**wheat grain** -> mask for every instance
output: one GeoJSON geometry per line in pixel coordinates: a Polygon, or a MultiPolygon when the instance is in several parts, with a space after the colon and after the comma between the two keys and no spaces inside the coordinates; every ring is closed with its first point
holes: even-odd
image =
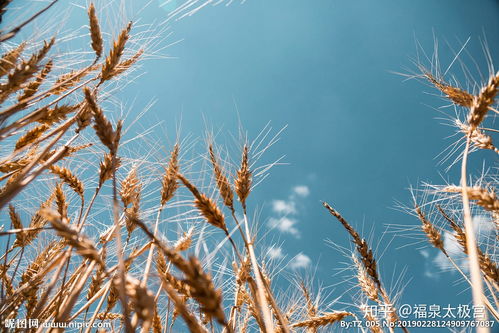
{"type": "Polygon", "coordinates": [[[166,283],[163,283],[162,286],[166,291],[169,297],[174,304],[176,312],[173,315],[174,319],[178,315],[182,316],[188,328],[191,333],[209,333],[199,321],[197,317],[188,309],[183,298],[178,295],[173,288],[173,287],[166,283]]]}
{"type": "Polygon", "coordinates": [[[191,192],[195,198],[194,204],[205,218],[208,223],[212,225],[225,231],[227,230],[225,223],[224,215],[213,200],[205,195],[199,192],[196,187],[192,184],[181,174],[177,174],[177,176],[182,182],[191,192]]]}
{"type": "Polygon", "coordinates": [[[65,217],[67,220],[67,214],[68,204],[66,201],[66,197],[62,188],[62,184],[60,183],[56,185],[55,192],[55,199],[58,210],[59,215],[64,219],[65,217]]]}
{"type": "Polygon", "coordinates": [[[115,320],[119,319],[121,320],[123,319],[123,315],[118,313],[100,313],[95,317],[99,320],[115,320]]]}
{"type": "Polygon", "coordinates": [[[35,127],[32,129],[28,131],[17,141],[15,145],[15,149],[18,150],[28,145],[29,145],[41,137],[41,135],[50,127],[44,124],[35,127]]]}
{"type": "Polygon", "coordinates": [[[137,168],[133,167],[128,174],[125,179],[121,182],[121,186],[120,195],[123,203],[126,208],[131,204],[140,200],[139,198],[140,194],[141,186],[140,182],[137,176],[137,168]]]}
{"type": "Polygon", "coordinates": [[[235,188],[236,193],[242,205],[244,210],[246,210],[246,200],[249,195],[251,191],[252,178],[252,174],[249,168],[249,148],[246,144],[243,148],[241,163],[240,168],[237,172],[237,176],[234,182],[235,188]]]}
{"type": "Polygon", "coordinates": [[[354,243],[356,244],[357,252],[360,254],[362,262],[368,274],[373,280],[375,282],[379,289],[381,289],[381,283],[378,274],[377,269],[377,265],[373,255],[372,251],[367,244],[366,240],[361,238],[355,229],[334,209],[330,205],[325,202],[323,202],[324,207],[335,217],[338,219],[338,220],[349,233],[353,239],[354,243]]]}
{"type": "Polygon", "coordinates": [[[472,106],[473,102],[474,96],[468,92],[460,88],[451,86],[448,84],[440,80],[437,80],[432,74],[428,72],[424,72],[424,76],[438,89],[446,95],[446,97],[454,103],[468,108],[472,106]]]}
{"type": "MultiPolygon", "coordinates": [[[[155,305],[154,307],[155,301],[154,296],[146,287],[142,286],[139,281],[127,275],[126,280],[125,288],[127,296],[130,298],[132,307],[135,311],[135,313],[141,322],[142,330],[147,333],[152,324],[154,315],[155,305]]],[[[132,327],[137,328],[139,323],[132,321],[132,327]]]]}
{"type": "Polygon", "coordinates": [[[176,190],[178,189],[177,174],[179,170],[178,159],[179,149],[179,145],[176,143],[171,153],[170,159],[166,170],[164,174],[162,180],[161,197],[161,201],[160,203],[163,207],[168,201],[172,199],[175,194],[176,190]]]}
{"type": "Polygon", "coordinates": [[[161,333],[163,332],[163,328],[160,316],[159,315],[157,307],[155,303],[154,312],[154,313],[152,325],[153,333],[161,333]]]}
{"type": "Polygon", "coordinates": [[[177,240],[173,247],[175,251],[180,252],[188,250],[192,244],[193,228],[191,228],[186,232],[184,232],[183,236],[177,240]]]}
{"type": "MultiPolygon", "coordinates": [[[[499,200],[498,200],[495,192],[478,186],[474,186],[472,187],[468,187],[466,191],[470,200],[476,201],[476,204],[482,207],[486,210],[491,212],[495,212],[499,211],[499,200]]],[[[458,186],[447,186],[441,191],[453,193],[458,193],[462,192],[462,187],[458,186]]]]}
{"type": "Polygon", "coordinates": [[[98,106],[94,96],[91,91],[88,87],[84,87],[85,100],[87,105],[92,112],[95,121],[94,128],[96,133],[100,140],[109,150],[112,154],[116,150],[115,141],[115,133],[113,129],[112,125],[109,121],[104,115],[102,109],[98,106]]]}
{"type": "Polygon", "coordinates": [[[6,83],[0,85],[0,103],[3,103],[8,97],[10,95],[21,89],[22,85],[32,77],[39,69],[39,63],[41,62],[55,42],[55,39],[52,39],[48,42],[44,42],[44,46],[36,53],[31,56],[28,60],[21,63],[8,75],[8,79],[6,83]]]}
{"type": "Polygon", "coordinates": [[[88,10],[88,14],[90,27],[91,45],[96,54],[97,58],[101,57],[103,50],[103,41],[98,20],[96,13],[95,7],[93,3],[90,3],[88,10]]]}
{"type": "Polygon", "coordinates": [[[219,163],[214,151],[213,147],[210,143],[209,148],[209,154],[212,165],[215,178],[218,189],[223,200],[225,205],[233,211],[233,193],[229,181],[225,175],[222,167],[219,163]]]}
{"type": "Polygon", "coordinates": [[[74,86],[79,82],[86,76],[91,72],[99,68],[99,65],[92,65],[81,70],[75,71],[71,71],[67,73],[63,74],[58,78],[56,80],[53,86],[48,90],[55,95],[59,95],[67,91],[74,86]]]}
{"type": "MultiPolygon", "coordinates": [[[[89,300],[94,296],[95,296],[100,289],[106,275],[105,273],[105,269],[103,266],[99,266],[94,276],[92,277],[90,285],[88,291],[87,295],[87,299],[89,300]]],[[[101,255],[102,261],[105,262],[106,256],[106,252],[104,251],[101,255]]]]}
{"type": "Polygon", "coordinates": [[[23,94],[18,97],[18,102],[23,102],[27,99],[31,97],[36,93],[43,82],[52,69],[53,64],[53,60],[49,60],[43,69],[33,82],[30,82],[26,87],[23,92],[23,94]]]}
{"type": "Polygon", "coordinates": [[[359,261],[355,255],[352,255],[352,260],[354,264],[357,271],[356,277],[357,276],[358,283],[361,289],[366,296],[371,300],[376,302],[379,300],[378,293],[378,289],[376,285],[372,279],[367,273],[365,268],[359,261]]]}
{"type": "Polygon", "coordinates": [[[103,81],[110,80],[114,75],[114,71],[119,63],[121,57],[124,51],[125,45],[129,37],[129,33],[133,24],[130,22],[125,29],[123,29],[118,37],[114,42],[113,47],[111,50],[102,67],[101,74],[101,80],[103,81]]]}
{"type": "Polygon", "coordinates": [[[143,54],[145,50],[141,49],[130,58],[123,61],[116,65],[116,66],[112,73],[112,77],[117,76],[121,74],[133,66],[140,58],[143,54]]]}
{"type": "Polygon", "coordinates": [[[429,242],[435,247],[445,253],[444,244],[442,239],[441,234],[436,228],[426,217],[419,206],[416,204],[415,210],[418,217],[422,224],[422,228],[423,232],[427,235],[429,242]]]}
{"type": "MultiPolygon", "coordinates": [[[[483,253],[481,249],[477,246],[477,254],[480,268],[482,272],[492,280],[499,284],[499,268],[495,262],[491,260],[489,256],[483,253]]],[[[461,247],[462,251],[468,256],[467,239],[466,234],[462,228],[439,206],[436,206],[442,215],[450,224],[455,233],[453,235],[457,242],[461,247]]]]}
{"type": "Polygon", "coordinates": [[[61,220],[61,216],[55,211],[46,207],[39,212],[45,219],[49,221],[59,237],[63,238],[68,244],[76,249],[78,254],[85,258],[95,261],[102,266],[105,266],[104,262],[96,249],[93,243],[86,236],[79,234],[77,230],[72,229],[69,225],[61,220]]]}
{"type": "Polygon", "coordinates": [[[26,42],[21,42],[18,46],[4,54],[1,58],[0,61],[0,78],[6,75],[15,67],[17,63],[20,58],[20,56],[24,49],[26,45],[26,42]]]}
{"type": "Polygon", "coordinates": [[[100,162],[99,171],[99,189],[103,185],[105,181],[111,179],[113,174],[114,174],[119,167],[121,163],[120,159],[116,157],[112,158],[114,157],[109,153],[105,153],[103,160],[100,162]]]}
{"type": "Polygon", "coordinates": [[[70,170],[66,168],[57,166],[52,164],[49,168],[51,172],[58,176],[65,183],[69,186],[80,196],[82,201],[84,200],[84,186],[82,182],[73,174],[72,174],[70,170]]]}
{"type": "Polygon", "coordinates": [[[489,82],[483,87],[478,95],[473,99],[473,103],[470,109],[468,117],[468,121],[471,131],[475,130],[478,127],[485,117],[490,106],[493,105],[499,86],[499,72],[489,78],[489,82]]]}
{"type": "Polygon", "coordinates": [[[40,110],[41,115],[36,121],[43,124],[50,125],[60,122],[66,119],[69,114],[75,111],[82,106],[78,104],[76,105],[64,105],[56,106],[53,108],[45,107],[40,110]]]}
{"type": "Polygon", "coordinates": [[[456,119],[456,124],[459,129],[465,134],[470,136],[471,142],[477,147],[483,149],[487,149],[495,151],[497,153],[499,153],[499,150],[494,146],[492,137],[484,133],[477,128],[473,130],[470,129],[470,127],[460,121],[461,120],[456,119]]]}

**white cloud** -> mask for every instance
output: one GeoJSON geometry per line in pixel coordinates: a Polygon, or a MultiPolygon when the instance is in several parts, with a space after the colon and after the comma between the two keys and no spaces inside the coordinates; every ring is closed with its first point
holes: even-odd
{"type": "Polygon", "coordinates": [[[438,275],[434,272],[428,269],[426,269],[424,273],[425,276],[432,279],[437,279],[438,277],[438,275]]]}
{"type": "Polygon", "coordinates": [[[311,259],[306,255],[302,253],[300,253],[294,257],[290,262],[289,264],[290,268],[295,269],[299,269],[308,267],[311,263],[311,259]]]}
{"type": "Polygon", "coordinates": [[[310,194],[310,190],[309,190],[308,186],[304,185],[298,185],[293,188],[293,192],[297,195],[301,197],[306,197],[310,194]]]}
{"type": "Polygon", "coordinates": [[[284,257],[284,255],[281,247],[278,247],[272,246],[268,248],[267,252],[267,256],[271,259],[280,259],[284,257]]]}
{"type": "Polygon", "coordinates": [[[489,217],[482,215],[478,215],[473,217],[473,221],[475,229],[475,233],[477,236],[477,240],[478,242],[482,242],[486,241],[490,236],[494,237],[495,231],[495,222],[491,221],[489,217]]]}
{"type": "Polygon", "coordinates": [[[422,256],[426,259],[428,259],[430,255],[430,254],[429,250],[425,249],[423,250],[421,250],[419,251],[422,256]]]}
{"type": "MultiPolygon", "coordinates": [[[[461,247],[452,234],[446,232],[443,236],[444,243],[444,247],[449,255],[459,266],[463,266],[463,260],[461,247]]],[[[438,252],[438,253],[432,261],[437,265],[440,270],[448,270],[453,267],[451,263],[448,259],[442,252],[438,252]]]]}
{"type": "Polygon", "coordinates": [[[298,237],[300,236],[300,231],[294,226],[299,221],[294,217],[288,217],[291,216],[295,216],[299,214],[298,209],[299,203],[298,199],[307,197],[310,193],[310,189],[305,185],[297,185],[291,189],[289,197],[285,200],[278,199],[271,201],[272,209],[276,216],[270,218],[268,224],[272,228],[274,228],[284,233],[288,233],[298,237]]]}
{"type": "Polygon", "coordinates": [[[291,201],[279,200],[273,200],[272,204],[272,208],[275,213],[282,214],[282,215],[295,214],[297,213],[296,209],[296,205],[294,201],[290,200],[291,201]]]}
{"type": "Polygon", "coordinates": [[[270,218],[268,223],[269,227],[278,229],[280,231],[284,233],[289,233],[299,238],[300,234],[300,233],[298,229],[293,226],[298,222],[296,220],[291,218],[286,217],[282,217],[280,218],[270,218]]]}

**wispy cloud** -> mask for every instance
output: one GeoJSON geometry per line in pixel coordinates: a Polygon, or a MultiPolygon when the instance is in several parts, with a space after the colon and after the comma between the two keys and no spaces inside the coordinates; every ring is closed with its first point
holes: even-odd
{"type": "Polygon", "coordinates": [[[281,247],[272,246],[268,248],[267,252],[267,256],[271,259],[281,259],[285,256],[281,247]]]}
{"type": "Polygon", "coordinates": [[[299,185],[292,188],[288,199],[276,199],[272,201],[272,211],[277,215],[270,218],[268,223],[269,227],[276,229],[281,232],[290,234],[298,238],[300,237],[300,232],[296,225],[299,220],[295,217],[299,214],[298,207],[299,199],[302,199],[310,195],[310,190],[308,186],[304,185],[299,185]]]}
{"type": "Polygon", "coordinates": [[[308,267],[311,263],[312,262],[310,258],[306,255],[300,252],[299,254],[298,254],[291,260],[289,264],[290,268],[295,270],[299,269],[303,269],[308,267]]]}
{"type": "Polygon", "coordinates": [[[294,226],[297,222],[297,220],[287,217],[282,217],[280,218],[270,218],[268,224],[271,228],[275,228],[280,231],[284,233],[288,233],[297,237],[301,236],[299,230],[295,227],[294,226]]]}
{"type": "Polygon", "coordinates": [[[306,197],[310,194],[310,190],[309,190],[308,186],[304,185],[298,185],[300,186],[296,186],[293,188],[293,192],[297,195],[301,197],[306,197]]]}
{"type": "Polygon", "coordinates": [[[275,213],[287,215],[288,214],[296,214],[297,212],[296,207],[296,203],[292,200],[287,201],[285,200],[273,200],[272,203],[272,208],[275,213]]]}

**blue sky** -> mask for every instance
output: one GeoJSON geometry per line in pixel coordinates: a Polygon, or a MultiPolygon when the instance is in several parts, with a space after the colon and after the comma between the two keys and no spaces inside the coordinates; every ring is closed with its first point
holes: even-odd
{"type": "MultiPolygon", "coordinates": [[[[295,269],[295,273],[307,276],[312,271],[333,299],[344,292],[344,288],[335,285],[350,273],[338,271],[347,266],[348,257],[326,244],[326,238],[344,247],[351,247],[346,231],[321,207],[321,200],[328,201],[370,240],[380,260],[380,271],[389,290],[403,272],[402,285],[407,285],[399,303],[418,304],[451,304],[468,303],[470,296],[456,273],[427,274],[442,270],[433,261],[438,252],[426,245],[422,233],[413,241],[385,232],[387,225],[418,226],[417,219],[396,209],[396,201],[411,205],[410,186],[418,186],[423,181],[440,184],[446,179],[458,181],[456,168],[443,175],[447,162],[439,166],[439,155],[454,139],[445,139],[455,130],[442,124],[442,112],[454,113],[451,109],[435,110],[446,102],[436,96],[431,88],[417,80],[406,80],[393,72],[408,73],[416,69],[412,61],[419,56],[423,65],[430,64],[421,54],[422,49],[431,55],[436,38],[440,46],[439,58],[444,69],[452,62],[454,50],[458,50],[470,37],[466,50],[484,71],[487,67],[481,41],[488,41],[492,58],[498,60],[499,2],[488,0],[478,2],[461,0],[417,1],[247,0],[244,4],[209,6],[193,16],[172,22],[166,44],[179,41],[163,51],[173,58],[149,60],[142,64],[144,72],[127,90],[127,96],[136,107],[129,119],[150,101],[156,100],[154,107],[143,117],[136,131],[161,122],[167,133],[155,128],[155,136],[175,137],[175,129],[181,120],[183,134],[203,134],[207,127],[221,133],[237,133],[239,121],[252,139],[270,122],[275,131],[287,127],[266,157],[267,163],[284,156],[285,165],[276,166],[250,197],[250,210],[261,212],[259,223],[260,232],[266,235],[261,248],[279,247],[286,263],[298,255],[308,267],[295,269]]],[[[159,8],[161,1],[154,1],[139,14],[143,22],[160,22],[166,18],[168,8],[159,8]]],[[[454,67],[458,78],[462,75],[457,63],[454,67]]],[[[86,19],[82,11],[76,10],[82,22],[86,19]]],[[[348,294],[343,300],[351,303],[348,294]]]]}
{"type": "MultiPolygon", "coordinates": [[[[251,136],[255,136],[269,120],[276,129],[288,126],[270,154],[276,159],[283,155],[288,165],[274,168],[269,178],[259,186],[251,200],[251,208],[263,206],[261,229],[268,228],[266,218],[276,218],[273,203],[297,204],[287,217],[296,220],[291,233],[282,233],[275,229],[267,234],[267,244],[277,242],[288,260],[301,252],[312,259],[308,269],[316,269],[316,278],[326,286],[335,284],[345,273],[334,276],[349,261],[338,251],[327,246],[323,240],[329,239],[342,246],[350,247],[346,232],[320,205],[321,200],[329,201],[355,226],[371,239],[380,257],[380,270],[390,289],[405,270],[402,284],[407,285],[400,303],[419,304],[467,303],[470,298],[457,274],[445,272],[428,276],[428,272],[442,270],[433,261],[438,252],[426,244],[422,233],[414,241],[383,233],[387,224],[418,226],[418,220],[395,209],[396,201],[411,205],[409,186],[418,186],[423,181],[442,184],[444,179],[457,180],[457,169],[443,176],[438,156],[454,139],[445,139],[455,130],[442,124],[442,114],[434,109],[448,103],[433,95],[434,91],[417,80],[407,81],[391,72],[408,72],[416,68],[412,62],[419,52],[416,42],[431,56],[436,38],[440,45],[440,60],[444,70],[453,58],[452,48],[457,50],[471,37],[466,49],[486,71],[486,64],[481,39],[489,42],[492,58],[497,60],[498,52],[495,42],[499,37],[499,5],[497,1],[470,2],[466,1],[280,1],[248,0],[242,5],[209,7],[191,17],[173,23],[174,38],[184,39],[167,51],[178,59],[153,61],[144,66],[148,73],[141,79],[162,83],[157,86],[148,85],[141,93],[141,98],[158,97],[158,103],[148,116],[160,120],[181,113],[185,129],[194,132],[205,130],[205,119],[217,130],[234,130],[239,118],[251,136]],[[292,191],[297,186],[306,186],[310,194],[301,197],[292,191]],[[417,244],[404,247],[408,242],[417,244]]],[[[164,14],[152,7],[145,11],[152,19],[164,14]]],[[[333,297],[342,293],[342,287],[330,287],[333,297]]],[[[422,56],[422,64],[430,65],[422,56]]],[[[456,76],[461,72],[456,64],[456,76]]]]}
{"type": "MultiPolygon", "coordinates": [[[[269,178],[259,186],[250,200],[250,208],[262,208],[260,224],[263,232],[268,232],[268,219],[281,217],[274,209],[288,210],[287,218],[297,222],[287,234],[275,229],[267,233],[265,246],[277,243],[288,261],[301,252],[311,259],[307,270],[316,270],[315,276],[335,299],[345,290],[334,285],[350,273],[337,273],[349,262],[339,251],[327,246],[324,239],[329,239],[342,246],[351,247],[346,232],[320,205],[321,200],[329,201],[354,225],[370,238],[380,259],[380,270],[389,289],[393,288],[400,274],[405,271],[401,285],[407,285],[400,302],[412,304],[468,303],[469,294],[456,274],[445,272],[428,276],[427,272],[442,271],[433,261],[438,252],[426,245],[422,233],[412,246],[403,247],[409,240],[383,233],[387,224],[419,225],[415,218],[394,209],[397,201],[410,205],[409,186],[418,186],[423,180],[440,184],[446,179],[456,179],[457,171],[453,169],[443,177],[438,155],[453,141],[444,139],[454,131],[437,119],[443,117],[435,108],[445,105],[445,101],[424,92],[435,92],[417,80],[407,81],[391,72],[405,72],[416,69],[412,62],[418,55],[417,41],[428,54],[432,54],[435,37],[439,42],[442,67],[448,66],[453,57],[450,47],[457,49],[470,37],[466,50],[486,69],[481,40],[488,40],[493,59],[497,59],[498,51],[494,42],[499,38],[499,4],[495,1],[481,1],[479,5],[465,1],[276,1],[250,0],[241,5],[209,7],[195,15],[172,24],[173,38],[183,40],[167,51],[177,59],[152,61],[144,65],[147,72],[142,82],[162,82],[158,85],[146,84],[140,92],[140,99],[159,98],[155,108],[147,117],[166,121],[181,114],[186,131],[196,133],[205,130],[206,122],[217,131],[235,131],[239,119],[252,138],[269,122],[277,129],[288,126],[267,157],[276,159],[284,154],[287,165],[274,168],[269,178]],[[309,195],[299,196],[293,190],[297,186],[306,186],[309,195]],[[429,259],[421,255],[421,249],[426,249],[429,259]]],[[[146,10],[146,17],[156,18],[165,14],[151,7],[146,10]]],[[[303,269],[299,269],[298,274],[307,275],[303,269]]],[[[430,65],[423,57],[422,64],[430,65]]],[[[349,295],[343,301],[350,302],[349,295]]]]}

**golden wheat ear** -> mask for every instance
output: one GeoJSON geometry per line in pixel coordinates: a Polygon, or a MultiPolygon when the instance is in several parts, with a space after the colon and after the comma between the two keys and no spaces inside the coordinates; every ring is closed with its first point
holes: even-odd
{"type": "Polygon", "coordinates": [[[430,243],[436,248],[440,250],[446,255],[446,251],[444,247],[444,243],[440,232],[427,218],[421,209],[419,205],[415,204],[415,211],[418,217],[422,224],[422,230],[426,235],[430,243]]]}
{"type": "Polygon", "coordinates": [[[378,293],[378,289],[375,283],[371,277],[367,273],[365,268],[357,258],[356,254],[352,254],[352,260],[354,264],[357,271],[357,278],[359,287],[367,298],[377,303],[379,299],[378,293]]]}
{"type": "Polygon", "coordinates": [[[179,186],[177,179],[177,174],[179,170],[179,163],[178,159],[180,147],[179,144],[175,144],[175,145],[171,153],[169,162],[165,172],[162,179],[161,198],[160,203],[162,207],[169,201],[173,198],[179,186]]]}
{"type": "Polygon", "coordinates": [[[249,148],[247,144],[243,148],[240,168],[237,172],[237,176],[234,182],[234,187],[242,206],[244,211],[246,210],[246,200],[249,195],[251,191],[252,178],[252,174],[249,167],[249,148]]]}
{"type": "Polygon", "coordinates": [[[446,97],[454,103],[461,106],[467,107],[471,107],[473,103],[474,96],[468,92],[460,88],[452,86],[442,80],[437,80],[430,72],[423,68],[423,76],[439,90],[446,95],[446,97]]]}
{"type": "Polygon", "coordinates": [[[18,62],[23,51],[26,45],[26,42],[22,42],[16,47],[3,55],[2,56],[0,60],[0,78],[8,74],[15,67],[18,62]]]}
{"type": "Polygon", "coordinates": [[[223,198],[224,203],[229,209],[234,210],[233,203],[233,194],[231,186],[227,178],[224,173],[222,166],[220,165],[212,144],[210,144],[208,149],[211,162],[213,167],[213,171],[218,189],[222,198],[223,198]]]}
{"type": "Polygon", "coordinates": [[[95,51],[97,59],[101,57],[103,50],[103,41],[99,24],[94,4],[91,3],[88,9],[89,24],[90,28],[91,43],[92,49],[95,51]]]}
{"type": "Polygon", "coordinates": [[[90,260],[95,261],[102,266],[106,266],[94,245],[86,236],[79,234],[77,230],[72,229],[65,221],[61,220],[59,213],[49,208],[44,208],[40,213],[45,219],[49,221],[59,237],[63,238],[67,243],[69,245],[76,249],[77,253],[83,257],[90,260]]]}
{"type": "Polygon", "coordinates": [[[106,118],[102,109],[98,106],[94,95],[89,87],[84,87],[84,91],[86,104],[91,111],[93,115],[95,121],[94,126],[95,131],[100,140],[109,150],[113,155],[117,147],[115,146],[116,139],[116,134],[110,121],[106,118]]]}
{"type": "Polygon", "coordinates": [[[110,52],[103,65],[101,71],[101,82],[109,80],[117,75],[115,71],[119,63],[124,51],[126,42],[129,38],[129,34],[132,27],[132,21],[127,26],[127,27],[123,29],[118,37],[114,42],[113,47],[110,52]]]}
{"type": "Polygon", "coordinates": [[[337,219],[348,232],[351,236],[365,268],[369,275],[380,289],[381,283],[378,275],[376,259],[375,261],[372,251],[367,244],[366,240],[361,238],[357,231],[346,221],[340,213],[333,208],[327,203],[323,201],[323,206],[337,219]]]}
{"type": "Polygon", "coordinates": [[[483,87],[478,95],[474,97],[470,110],[468,117],[468,122],[471,131],[475,130],[482,122],[486,116],[489,109],[494,103],[499,87],[499,72],[491,76],[487,84],[483,87]]]}
{"type": "Polygon", "coordinates": [[[475,130],[471,130],[470,126],[463,123],[457,118],[455,121],[457,127],[460,131],[462,133],[470,136],[470,139],[474,146],[478,148],[483,149],[491,150],[499,154],[499,149],[496,148],[494,144],[491,136],[484,133],[484,132],[477,128],[475,130]]]}
{"type": "Polygon", "coordinates": [[[69,169],[63,167],[55,166],[57,165],[53,165],[49,167],[49,168],[52,173],[56,175],[65,183],[75,191],[80,197],[83,202],[84,199],[84,186],[82,181],[72,173],[69,169]]]}
{"type": "Polygon", "coordinates": [[[114,174],[121,164],[121,160],[119,158],[115,157],[113,162],[113,156],[109,153],[105,153],[104,157],[99,166],[99,183],[98,187],[101,188],[105,181],[106,181],[112,178],[113,174],[114,174]]]}
{"type": "Polygon", "coordinates": [[[178,179],[188,188],[195,198],[194,204],[209,224],[226,231],[227,229],[224,216],[222,212],[215,202],[210,198],[203,194],[199,192],[200,191],[181,174],[177,174],[178,179]]]}
{"type": "Polygon", "coordinates": [[[56,39],[53,38],[48,42],[45,41],[43,47],[39,51],[35,53],[27,60],[21,62],[12,72],[7,75],[7,82],[0,85],[0,103],[5,102],[10,95],[20,90],[23,86],[23,84],[33,77],[40,69],[40,63],[45,57],[54,44],[56,39]]]}

